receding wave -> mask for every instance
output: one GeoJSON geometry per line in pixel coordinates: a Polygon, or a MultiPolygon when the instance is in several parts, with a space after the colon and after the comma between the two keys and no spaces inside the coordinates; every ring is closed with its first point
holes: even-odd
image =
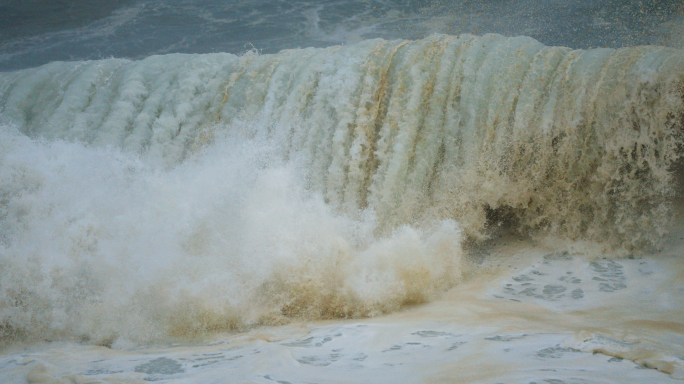
{"type": "Polygon", "coordinates": [[[249,324],[276,323],[290,319],[371,316],[430,299],[436,293],[457,283],[467,268],[461,260],[461,238],[477,241],[487,237],[489,226],[503,221],[525,234],[594,241],[614,249],[630,250],[659,245],[672,219],[673,164],[680,157],[684,122],[684,51],[659,47],[582,50],[545,46],[527,37],[433,35],[419,42],[372,40],[351,46],[284,51],[276,55],[228,54],[154,56],[141,61],[111,60],[50,64],[39,68],[0,74],[0,118],[3,124],[0,158],[2,329],[8,337],[83,335],[100,341],[119,336],[141,340],[239,328],[249,324]]]}

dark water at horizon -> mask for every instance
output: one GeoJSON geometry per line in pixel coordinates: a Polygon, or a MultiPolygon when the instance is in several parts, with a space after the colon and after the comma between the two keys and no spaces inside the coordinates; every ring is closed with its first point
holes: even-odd
{"type": "Polygon", "coordinates": [[[532,37],[549,46],[564,46],[580,49],[603,46],[614,48],[633,45],[658,44],[672,45],[672,21],[682,17],[684,10],[679,0],[574,0],[560,1],[538,0],[435,1],[429,0],[307,0],[297,1],[275,0],[199,0],[122,0],[106,2],[74,1],[0,1],[0,71],[7,71],[38,66],[53,61],[93,60],[112,57],[138,59],[156,54],[229,52],[238,54],[254,48],[263,53],[275,53],[283,49],[351,44],[369,38],[402,39],[420,39],[432,33],[460,34],[469,33],[478,35],[496,33],[511,36],[523,35],[532,37]]]}

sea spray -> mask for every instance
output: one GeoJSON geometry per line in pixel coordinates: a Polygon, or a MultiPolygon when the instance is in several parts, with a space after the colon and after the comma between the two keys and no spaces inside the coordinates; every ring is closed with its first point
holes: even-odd
{"type": "Polygon", "coordinates": [[[339,215],[326,204],[320,194],[306,189],[302,169],[296,160],[282,161],[268,142],[224,138],[169,171],[152,159],[121,152],[115,148],[95,148],[76,143],[35,141],[6,127],[0,134],[2,257],[0,261],[0,315],[4,339],[79,338],[106,345],[119,337],[139,342],[161,341],[169,336],[192,337],[210,332],[239,330],[257,324],[279,324],[295,318],[367,317],[389,312],[408,304],[423,303],[459,281],[461,274],[460,228],[453,221],[436,222],[432,228],[399,227],[385,238],[372,235],[377,222],[372,211],[363,212],[356,218],[339,215]]]}

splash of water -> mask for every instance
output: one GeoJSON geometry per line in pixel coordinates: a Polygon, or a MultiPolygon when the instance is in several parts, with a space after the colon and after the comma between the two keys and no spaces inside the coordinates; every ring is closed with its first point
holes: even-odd
{"type": "Polygon", "coordinates": [[[268,143],[224,139],[170,171],[149,160],[111,148],[99,149],[63,141],[37,142],[5,128],[0,135],[2,234],[0,330],[4,339],[82,337],[104,345],[119,337],[137,341],[160,340],[167,336],[186,337],[213,331],[230,331],[256,324],[279,324],[291,318],[323,318],[371,316],[395,310],[404,305],[423,302],[460,280],[460,230],[454,221],[437,222],[432,229],[403,226],[384,238],[372,235],[377,222],[371,211],[355,219],[336,214],[319,195],[306,190],[300,166],[279,160],[268,143]]]}

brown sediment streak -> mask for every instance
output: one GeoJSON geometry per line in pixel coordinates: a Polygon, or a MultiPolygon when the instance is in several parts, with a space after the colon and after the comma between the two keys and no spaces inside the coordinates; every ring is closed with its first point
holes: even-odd
{"type": "MultiPolygon", "coordinates": [[[[357,102],[354,107],[353,118],[347,124],[348,145],[344,147],[345,157],[344,172],[343,177],[336,181],[339,189],[335,199],[342,205],[344,209],[351,212],[358,210],[364,195],[359,189],[359,185],[363,180],[364,173],[362,169],[369,161],[369,144],[374,138],[369,128],[377,111],[377,97],[379,92],[384,92],[381,73],[380,85],[376,83],[377,72],[382,72],[381,67],[386,54],[385,48],[389,42],[382,41],[371,50],[368,56],[360,67],[358,94],[357,102]]],[[[331,167],[340,167],[340,164],[331,164],[331,167]]],[[[330,187],[335,188],[331,183],[330,187]]]]}
{"type": "Polygon", "coordinates": [[[634,320],[623,323],[629,328],[648,328],[656,330],[664,330],[680,334],[684,334],[684,323],[672,321],[643,320],[634,320]]]}
{"type": "Polygon", "coordinates": [[[361,165],[357,165],[363,170],[360,187],[349,190],[346,195],[351,196],[358,195],[358,200],[355,209],[366,208],[367,204],[368,190],[372,176],[377,168],[378,162],[376,156],[378,132],[384,121],[385,114],[387,110],[386,100],[392,95],[387,93],[389,81],[390,72],[394,63],[394,57],[401,49],[410,42],[406,41],[397,45],[390,51],[385,60],[387,64],[379,70],[380,78],[377,85],[377,89],[374,94],[372,100],[373,104],[369,111],[366,123],[356,125],[363,127],[363,131],[358,137],[363,137],[365,146],[363,149],[363,154],[360,158],[365,159],[361,165]]]}
{"type": "MultiPolygon", "coordinates": [[[[440,118],[441,124],[440,129],[441,143],[439,147],[438,152],[434,160],[426,185],[426,194],[429,199],[428,204],[434,203],[434,187],[438,182],[438,176],[439,170],[444,164],[446,150],[447,130],[446,124],[449,119],[448,115],[450,110],[450,107],[454,102],[459,92],[461,79],[456,82],[454,81],[460,68],[460,64],[457,58],[461,52],[464,45],[462,41],[458,41],[458,45],[455,50],[454,55],[456,58],[450,67],[448,75],[449,80],[445,94],[444,101],[441,106],[441,114],[440,118]]],[[[450,43],[456,43],[456,39],[452,38],[450,43]]]]}
{"type": "Polygon", "coordinates": [[[656,370],[669,375],[674,379],[684,380],[684,376],[682,376],[682,369],[681,365],[672,361],[672,357],[664,355],[662,352],[654,349],[636,347],[625,350],[614,349],[598,347],[594,347],[583,351],[622,359],[629,360],[638,365],[647,368],[656,370]]]}
{"type": "MultiPolygon", "coordinates": [[[[421,101],[419,108],[418,127],[412,140],[411,149],[408,151],[407,162],[405,173],[408,180],[407,187],[403,192],[405,192],[412,187],[418,190],[417,194],[422,195],[426,188],[425,180],[420,178],[421,175],[415,175],[416,169],[417,155],[419,145],[425,140],[428,133],[427,130],[431,128],[425,123],[428,116],[435,113],[434,109],[441,110],[438,105],[431,105],[434,101],[439,104],[440,100],[433,100],[435,96],[435,88],[438,81],[437,76],[440,72],[441,59],[445,53],[444,51],[449,45],[449,41],[432,42],[425,50],[422,57],[426,57],[427,65],[437,67],[429,76],[422,88],[421,101]],[[416,176],[420,179],[415,180],[416,176]]],[[[418,199],[419,204],[428,197],[425,195],[418,199]]],[[[436,126],[432,129],[439,129],[436,126]]],[[[440,104],[444,104],[443,99],[440,104]]],[[[429,170],[423,170],[429,172],[429,170]]]]}
{"type": "Polygon", "coordinates": [[[259,56],[254,52],[247,52],[244,56],[240,57],[239,62],[242,67],[242,69],[238,72],[231,74],[227,84],[226,85],[223,92],[224,96],[219,106],[219,111],[216,118],[217,122],[221,120],[221,112],[224,106],[227,102],[229,98],[229,94],[230,90],[241,77],[242,77],[249,67],[253,59],[259,56]]]}

